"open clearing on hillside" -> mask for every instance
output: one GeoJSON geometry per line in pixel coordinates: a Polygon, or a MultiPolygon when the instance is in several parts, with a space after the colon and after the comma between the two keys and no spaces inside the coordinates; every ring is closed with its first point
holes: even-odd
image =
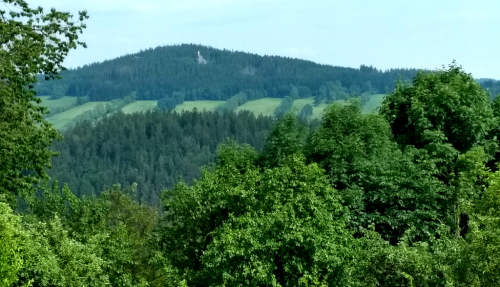
{"type": "MultiPolygon", "coordinates": [[[[250,101],[237,108],[235,111],[238,112],[241,110],[248,110],[252,112],[257,115],[262,114],[265,116],[274,116],[274,112],[276,108],[281,104],[282,98],[265,98],[261,99],[250,101]]],[[[312,119],[316,119],[320,118],[323,114],[325,108],[329,106],[329,104],[323,103],[317,106],[314,106],[314,97],[299,99],[295,100],[292,107],[292,111],[295,111],[296,113],[300,113],[300,111],[305,105],[310,104],[313,106],[313,113],[311,117],[312,119]]],[[[344,100],[340,100],[336,102],[345,102],[344,100]]]]}
{"type": "MultiPolygon", "coordinates": [[[[324,102],[316,106],[312,105],[313,107],[313,112],[311,118],[312,119],[321,119],[323,115],[326,108],[332,104],[324,103],[324,102]]],[[[332,103],[336,103],[342,105],[349,103],[345,100],[337,100],[332,103]]]]}
{"type": "Polygon", "coordinates": [[[53,100],[49,100],[50,96],[39,96],[38,98],[42,99],[42,103],[41,104],[49,109],[49,111],[55,108],[58,108],[70,106],[76,104],[77,100],[77,97],[72,97],[66,96],[59,99],[53,100]]]}
{"type": "Polygon", "coordinates": [[[273,116],[274,114],[275,109],[279,106],[282,100],[282,98],[264,98],[256,100],[250,101],[249,101],[242,105],[238,107],[235,111],[237,113],[242,110],[247,110],[252,112],[256,115],[262,114],[265,116],[273,116]]]}
{"type": "Polygon", "coordinates": [[[387,94],[376,94],[371,96],[368,102],[364,105],[363,110],[364,113],[374,112],[376,111],[378,107],[380,107],[383,100],[386,95],[387,94]]]}
{"type": "Polygon", "coordinates": [[[48,121],[53,124],[56,129],[61,130],[63,129],[65,125],[71,121],[77,116],[84,113],[85,112],[91,110],[100,105],[103,105],[109,102],[89,102],[82,105],[73,108],[64,112],[57,114],[54,115],[47,118],[48,121]]]}
{"type": "Polygon", "coordinates": [[[313,105],[313,112],[311,118],[312,119],[321,119],[322,115],[323,115],[324,111],[329,105],[330,104],[323,103],[316,106],[313,105]]]}
{"type": "Polygon", "coordinates": [[[149,110],[153,110],[155,109],[157,105],[157,101],[155,100],[143,100],[139,101],[136,101],[129,104],[122,108],[123,113],[128,114],[139,112],[144,112],[149,110]]]}
{"type": "Polygon", "coordinates": [[[310,97],[308,98],[296,99],[293,103],[292,107],[292,111],[295,111],[299,113],[305,105],[309,104],[314,107],[314,97],[310,97]]]}
{"type": "Polygon", "coordinates": [[[176,106],[177,107],[173,110],[177,112],[187,111],[191,111],[195,108],[199,111],[203,111],[204,109],[207,111],[215,111],[216,108],[220,105],[224,103],[226,101],[206,101],[201,100],[197,101],[185,101],[181,104],[176,106]]]}
{"type": "MultiPolygon", "coordinates": [[[[62,130],[66,124],[73,120],[77,116],[102,104],[111,103],[109,102],[89,102],[83,105],[77,106],[64,112],[50,116],[46,119],[53,124],[56,129],[62,130]]],[[[235,112],[243,110],[248,110],[257,115],[261,114],[265,116],[274,116],[275,109],[280,105],[282,98],[263,98],[256,100],[250,101],[237,108],[235,112]]],[[[195,108],[199,111],[213,111],[225,101],[186,101],[175,108],[175,112],[190,111],[195,108]]],[[[302,108],[307,104],[311,104],[313,107],[312,119],[319,119],[323,116],[324,110],[329,104],[323,103],[314,107],[314,97],[295,100],[292,107],[292,111],[299,113],[302,108]]],[[[157,100],[145,100],[143,101],[136,101],[122,108],[122,111],[127,114],[155,109],[157,100]]],[[[42,104],[50,108],[63,107],[76,103],[77,97],[66,97],[56,100],[48,100],[49,96],[42,96],[42,104]]],[[[374,112],[380,106],[386,94],[377,94],[372,96],[363,108],[364,113],[374,112]]],[[[344,103],[344,99],[335,102],[344,103]]]]}

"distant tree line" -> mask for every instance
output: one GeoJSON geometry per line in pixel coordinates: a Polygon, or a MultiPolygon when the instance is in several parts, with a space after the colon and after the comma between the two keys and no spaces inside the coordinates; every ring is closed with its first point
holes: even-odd
{"type": "MultiPolygon", "coordinates": [[[[263,56],[247,53],[216,49],[204,46],[184,44],[147,49],[135,55],[126,55],[112,60],[86,65],[82,67],[62,72],[63,79],[58,81],[44,81],[40,76],[40,82],[36,86],[39,95],[61,94],[72,96],[88,96],[91,101],[105,101],[122,97],[136,91],[138,100],[159,100],[176,92],[184,93],[184,100],[225,100],[242,91],[252,100],[265,97],[287,97],[294,91],[301,97],[318,96],[323,100],[338,98],[343,98],[342,92],[359,95],[365,92],[383,93],[394,89],[394,83],[401,75],[401,79],[411,79],[416,73],[417,69],[394,69],[382,71],[370,66],[362,66],[358,69],[321,65],[308,61],[275,56],[263,56]],[[325,95],[325,87],[328,82],[341,83],[346,90],[330,94],[331,88],[325,95]],[[205,65],[199,65],[196,59],[199,50],[207,61],[205,65]]],[[[169,101],[166,106],[173,106],[169,101]]]]}
{"type": "Polygon", "coordinates": [[[233,96],[226,101],[221,105],[216,108],[216,111],[220,112],[220,113],[229,111],[233,111],[239,106],[247,102],[249,100],[248,99],[247,95],[243,92],[239,92],[239,93],[233,96]]]}
{"type": "Polygon", "coordinates": [[[299,114],[299,117],[303,119],[307,119],[311,117],[313,113],[313,109],[312,105],[308,104],[306,104],[301,110],[299,114]]]}
{"type": "MultiPolygon", "coordinates": [[[[45,115],[45,117],[49,117],[54,115],[60,113],[67,111],[77,106],[79,106],[89,102],[89,98],[87,97],[77,97],[77,101],[71,104],[65,106],[59,107],[52,107],[47,115],[45,115]]],[[[52,97],[48,99],[52,101],[52,97]]]]}
{"type": "Polygon", "coordinates": [[[161,110],[165,111],[172,110],[178,105],[182,104],[184,101],[185,96],[184,93],[180,92],[174,92],[170,95],[167,95],[164,97],[158,100],[157,105],[157,107],[161,110]]]}
{"type": "Polygon", "coordinates": [[[486,80],[480,81],[481,86],[485,89],[487,89],[490,94],[491,98],[491,100],[494,100],[499,94],[500,96],[500,81],[498,80],[488,79],[486,80]]]}
{"type": "Polygon", "coordinates": [[[279,106],[275,109],[274,114],[275,117],[279,118],[283,116],[292,108],[294,99],[288,96],[285,96],[281,101],[279,106]]]}

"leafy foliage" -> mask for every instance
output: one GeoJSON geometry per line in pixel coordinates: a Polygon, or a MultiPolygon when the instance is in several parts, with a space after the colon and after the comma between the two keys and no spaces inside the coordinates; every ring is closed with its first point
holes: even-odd
{"type": "Polygon", "coordinates": [[[281,166],[289,156],[300,153],[302,152],[308,133],[308,129],[306,125],[298,120],[294,114],[288,113],[283,118],[278,121],[271,132],[266,139],[263,150],[260,156],[260,164],[267,168],[281,166]]]}
{"type": "MultiPolygon", "coordinates": [[[[54,139],[59,139],[58,133],[42,116],[47,113],[46,108],[39,106],[40,100],[35,98],[35,91],[32,85],[37,81],[36,74],[45,74],[47,78],[56,78],[65,57],[71,49],[86,45],[78,40],[78,35],[86,25],[73,22],[72,15],[53,9],[46,14],[41,7],[33,9],[23,0],[4,0],[0,2],[10,11],[0,10],[0,153],[0,193],[9,198],[12,207],[15,203],[14,195],[29,195],[32,191],[32,184],[37,182],[40,177],[47,177],[44,168],[50,165],[50,158],[54,153],[48,149],[54,139]]],[[[88,18],[85,12],[80,12],[78,20],[82,21],[88,18]]]]}
{"type": "Polygon", "coordinates": [[[454,210],[455,232],[457,236],[467,225],[467,216],[463,211],[461,205],[474,199],[471,195],[477,195],[481,192],[477,189],[479,181],[473,181],[464,185],[464,178],[470,181],[478,167],[473,162],[480,163],[491,158],[497,152],[498,144],[493,140],[494,128],[499,123],[489,102],[489,96],[471,76],[463,71],[453,63],[449,68],[426,74],[421,73],[416,76],[412,84],[399,83],[394,92],[386,97],[381,108],[381,113],[389,122],[396,141],[400,144],[403,149],[409,146],[413,146],[427,153],[427,158],[435,162],[437,170],[436,177],[445,184],[450,185],[453,195],[447,199],[454,210]],[[482,150],[483,156],[477,153],[482,150]]]}
{"type": "Polygon", "coordinates": [[[23,246],[23,258],[26,264],[19,274],[19,284],[31,282],[38,286],[136,286],[147,280],[152,281],[154,270],[149,264],[152,230],[156,223],[156,212],[150,208],[135,202],[125,193],[134,193],[133,189],[122,191],[119,186],[113,186],[99,197],[88,197],[79,199],[65,186],[61,191],[55,183],[50,189],[47,185],[42,188],[41,199],[34,201],[30,208],[33,214],[25,217],[24,227],[27,233],[23,246]]]}
{"type": "Polygon", "coordinates": [[[331,285],[340,285],[346,280],[349,268],[348,259],[352,237],[343,226],[345,212],[339,201],[338,193],[330,187],[321,169],[314,165],[305,165],[302,156],[290,155],[282,166],[261,172],[255,164],[256,154],[250,147],[240,147],[231,144],[221,147],[218,164],[211,170],[205,171],[201,180],[189,187],[181,183],[166,195],[164,225],[163,230],[165,246],[164,252],[170,256],[172,264],[180,270],[184,270],[188,284],[216,286],[225,285],[238,286],[257,285],[294,286],[303,278],[324,280],[331,285]]]}
{"type": "Polygon", "coordinates": [[[17,279],[17,274],[23,265],[21,257],[21,241],[20,239],[22,232],[20,221],[20,217],[14,214],[9,206],[4,202],[0,201],[0,280],[0,287],[11,286],[17,279]]]}
{"type": "MultiPolygon", "coordinates": [[[[498,286],[500,282],[500,171],[490,172],[497,146],[500,100],[489,103],[488,93],[454,63],[448,69],[417,75],[411,83],[398,83],[395,91],[387,97],[379,114],[362,115],[358,101],[329,106],[318,128],[308,135],[307,125],[285,112],[296,97],[316,95],[315,104],[362,95],[361,103],[382,84],[387,74],[363,65],[341,80],[330,74],[348,70],[275,57],[262,57],[207,49],[205,65],[192,66],[188,50],[201,47],[190,45],[161,54],[161,59],[184,62],[187,72],[179,73],[180,77],[194,74],[200,77],[186,91],[179,87],[164,99],[181,102],[185,99],[209,96],[220,100],[241,91],[228,102],[227,111],[245,101],[269,94],[285,98],[281,118],[263,144],[264,134],[274,121],[245,113],[192,113],[154,112],[129,116],[119,113],[96,123],[94,117],[70,130],[60,147],[63,161],[55,165],[60,179],[69,173],[74,183],[80,184],[77,197],[66,185],[61,190],[57,181],[37,187],[38,192],[32,197],[33,185],[46,175],[44,170],[53,154],[48,147],[58,135],[43,118],[46,109],[37,106],[33,88],[36,73],[55,78],[68,51],[82,44],[77,37],[85,25],[72,22],[70,14],[31,8],[22,0],[3,0],[10,13],[0,10],[0,257],[0,286],[409,286],[498,286]],[[157,204],[151,197],[151,187],[174,182],[171,176],[184,174],[190,182],[199,166],[211,160],[219,143],[227,137],[234,138],[219,146],[215,163],[204,168],[200,179],[189,185],[183,181],[162,193],[164,215],[134,199],[157,204]],[[19,214],[12,210],[17,194],[25,198],[26,211],[19,214]],[[119,185],[103,188],[110,181],[140,181],[124,191],[119,185]],[[234,80],[221,84],[228,74],[234,80]],[[127,175],[119,178],[125,166],[127,175]]],[[[125,78],[128,84],[108,95],[111,99],[134,85],[142,98],[153,98],[178,84],[166,83],[155,86],[153,79],[144,86],[135,86],[140,79],[124,57],[112,62],[81,68],[67,76],[94,70],[106,83],[87,75],[55,85],[41,84],[40,90],[51,88],[54,97],[61,97],[67,89],[80,95],[79,103],[94,98],[94,92],[113,88],[125,78]]],[[[168,75],[180,66],[164,70],[152,64],[152,75],[168,75]]],[[[149,64],[164,47],[141,53],[149,64]]],[[[116,108],[133,98],[113,102],[116,108]]],[[[88,18],[82,11],[79,21],[88,18]]]]}
{"type": "Polygon", "coordinates": [[[480,199],[475,201],[477,203],[470,206],[471,210],[469,212],[471,218],[469,222],[469,231],[465,237],[465,239],[460,256],[461,260],[457,262],[457,268],[459,272],[456,273],[457,281],[464,282],[464,286],[492,286],[500,284],[500,279],[498,275],[500,272],[500,209],[500,172],[485,174],[488,178],[488,186],[480,199]]]}
{"type": "Polygon", "coordinates": [[[449,232],[443,225],[438,230],[438,237],[430,237],[428,242],[415,241],[411,239],[416,229],[411,227],[401,239],[399,243],[395,246],[383,241],[378,234],[372,231],[364,230],[364,237],[359,241],[363,242],[360,256],[362,258],[356,267],[357,269],[355,273],[356,281],[362,286],[463,286],[453,278],[456,270],[453,265],[459,257],[455,256],[460,248],[460,242],[453,240],[448,236],[449,232]]]}
{"type": "Polygon", "coordinates": [[[476,145],[484,144],[487,136],[496,123],[493,117],[493,113],[489,103],[489,96],[472,77],[472,76],[453,64],[448,69],[430,73],[419,73],[414,79],[412,85],[399,82],[394,92],[386,97],[381,108],[381,112],[389,122],[397,143],[404,145],[413,145],[418,148],[422,148],[436,142],[448,143],[459,152],[464,152],[476,145]]]}
{"type": "Polygon", "coordinates": [[[395,243],[411,225],[418,227],[420,238],[426,238],[432,234],[441,221],[450,224],[453,220],[448,213],[450,208],[446,203],[449,193],[446,187],[433,177],[433,162],[425,159],[419,151],[410,148],[402,153],[393,142],[388,123],[380,116],[375,114],[362,115],[360,106],[356,102],[346,105],[334,104],[326,110],[321,126],[317,129],[307,143],[305,150],[308,160],[317,163],[324,168],[334,188],[338,189],[346,204],[351,210],[351,225],[355,228],[375,225],[375,229],[387,240],[395,243]]]}

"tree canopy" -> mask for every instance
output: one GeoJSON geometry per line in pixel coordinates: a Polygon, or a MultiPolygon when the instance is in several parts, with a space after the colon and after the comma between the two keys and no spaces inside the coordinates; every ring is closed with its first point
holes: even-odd
{"type": "Polygon", "coordinates": [[[381,112],[390,124],[393,133],[397,142],[402,145],[412,145],[420,149],[435,142],[450,143],[451,147],[462,153],[478,145],[484,145],[487,136],[497,123],[494,118],[489,95],[472,77],[453,63],[449,68],[430,73],[419,73],[413,80],[411,84],[405,83],[399,83],[393,93],[387,96],[382,105],[381,112]]]}
{"type": "Polygon", "coordinates": [[[164,220],[168,224],[164,230],[165,253],[170,257],[174,266],[188,273],[188,285],[198,286],[207,285],[211,286],[228,285],[234,286],[253,285],[268,285],[295,286],[300,280],[309,282],[318,279],[331,285],[342,286],[342,282],[348,277],[351,236],[344,227],[345,221],[345,211],[340,202],[339,194],[330,187],[327,179],[317,164],[306,165],[303,157],[294,153],[284,159],[281,166],[262,171],[256,166],[257,154],[251,147],[237,147],[230,144],[220,146],[218,161],[214,169],[205,171],[201,179],[191,187],[181,184],[177,185],[167,197],[165,204],[166,213],[164,220]]]}
{"type": "MultiPolygon", "coordinates": [[[[311,108],[301,116],[286,114],[277,121],[245,112],[233,113],[232,108],[266,90],[237,92],[225,109],[213,113],[196,111],[179,114],[160,110],[143,114],[125,115],[119,111],[107,118],[80,122],[66,133],[66,141],[52,146],[63,154],[54,174],[66,181],[65,174],[79,186],[74,194],[68,185],[60,187],[56,178],[50,183],[44,170],[53,154],[49,147],[60,135],[42,118],[46,110],[38,105],[33,87],[37,74],[57,79],[64,58],[70,49],[85,45],[77,40],[85,25],[73,22],[70,14],[52,10],[45,14],[42,8],[32,9],[22,0],[3,0],[9,11],[0,11],[0,287],[25,286],[500,286],[500,175],[497,151],[500,99],[490,103],[487,92],[455,63],[446,69],[418,74],[411,82],[399,82],[393,92],[387,96],[379,113],[362,114],[359,100],[333,104],[326,110],[320,122],[304,120],[311,108]],[[162,207],[158,209],[147,205],[143,195],[167,183],[174,186],[161,192],[162,207]],[[22,208],[13,208],[18,195],[24,199],[22,208]],[[200,164],[206,164],[197,180],[197,173],[200,164]],[[127,183],[122,187],[111,183],[122,180],[127,183]],[[187,175],[176,182],[171,176],[187,175]]],[[[359,85],[344,87],[341,82],[333,81],[318,87],[317,93],[327,100],[361,92],[359,85]]],[[[316,92],[306,86],[296,85],[276,86],[271,81],[266,88],[288,90],[286,100],[316,92]]],[[[256,75],[258,61],[248,63],[238,75],[244,77],[256,75]]],[[[281,76],[286,79],[297,79],[299,71],[287,68],[281,76]]],[[[174,91],[166,94],[181,102],[189,93],[174,91]]],[[[206,54],[205,69],[218,57],[206,54]]],[[[172,104],[167,96],[160,106],[169,110],[172,104]]],[[[377,74],[373,68],[361,67],[359,72],[377,74]]],[[[372,83],[364,83],[363,89],[373,90],[372,83]]],[[[87,19],[86,12],[81,12],[78,21],[87,19]]],[[[280,112],[285,113],[289,105],[285,101],[280,112]]]]}
{"type": "Polygon", "coordinates": [[[42,74],[49,78],[57,78],[63,68],[62,63],[69,51],[79,46],[86,46],[83,42],[78,41],[78,36],[86,26],[81,22],[88,18],[86,12],[80,12],[77,22],[73,22],[71,14],[53,9],[46,14],[42,7],[32,8],[23,0],[4,0],[0,2],[8,9],[0,8],[0,194],[10,197],[9,202],[14,205],[13,195],[27,193],[32,190],[31,185],[36,182],[37,178],[46,176],[44,168],[50,165],[50,158],[54,153],[48,149],[54,139],[60,139],[58,132],[42,117],[48,111],[37,103],[41,101],[35,97],[34,84],[37,80],[37,75],[42,74]]]}
{"type": "Polygon", "coordinates": [[[286,96],[297,96],[302,98],[317,96],[322,101],[332,101],[353,95],[358,96],[364,93],[384,93],[387,89],[392,90],[399,74],[404,79],[411,79],[416,73],[417,69],[393,69],[382,71],[372,67],[362,65],[359,69],[318,64],[308,61],[277,56],[259,55],[249,53],[217,49],[203,45],[181,44],[182,45],[161,46],[140,51],[134,54],[125,55],[112,60],[87,65],[63,72],[63,80],[58,83],[41,81],[37,86],[40,95],[51,95],[59,92],[61,87],[66,87],[65,94],[78,97],[89,96],[91,101],[105,101],[123,97],[136,90],[138,100],[162,100],[165,107],[179,101],[172,96],[174,92],[183,92],[185,101],[200,100],[226,100],[241,92],[245,93],[249,101],[266,97],[282,98],[286,96]],[[199,65],[196,57],[199,50],[208,63],[199,65]]]}

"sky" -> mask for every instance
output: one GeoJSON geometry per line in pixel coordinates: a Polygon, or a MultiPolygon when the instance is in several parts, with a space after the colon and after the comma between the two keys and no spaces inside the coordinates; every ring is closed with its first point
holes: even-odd
{"type": "Polygon", "coordinates": [[[153,47],[186,43],[200,44],[216,48],[248,52],[261,55],[275,55],[309,60],[322,64],[358,68],[361,64],[370,65],[382,70],[393,68],[413,68],[436,69],[449,65],[454,60],[476,78],[487,78],[500,79],[500,0],[458,0],[313,0],[134,0],[27,0],[31,5],[71,12],[76,16],[78,11],[87,10],[90,17],[86,22],[87,26],[80,38],[87,43],[88,48],[71,51],[64,64],[70,68],[111,59],[153,47]]]}

